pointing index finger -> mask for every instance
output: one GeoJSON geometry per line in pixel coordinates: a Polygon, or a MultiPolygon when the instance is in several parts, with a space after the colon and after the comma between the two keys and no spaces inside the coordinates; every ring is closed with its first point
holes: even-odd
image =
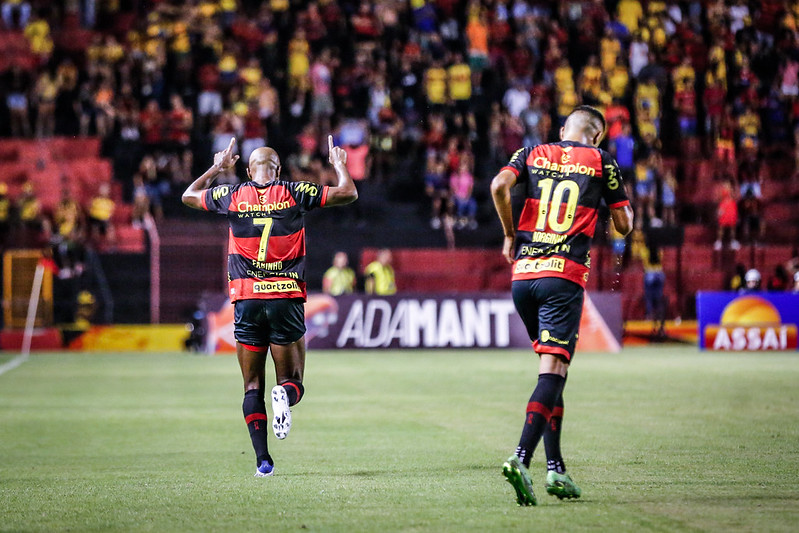
{"type": "Polygon", "coordinates": [[[229,151],[232,151],[234,147],[236,141],[235,137],[231,137],[231,139],[228,148],[229,151]]]}
{"type": "Polygon", "coordinates": [[[333,139],[332,135],[329,135],[328,138],[329,152],[332,152],[334,147],[333,139]]]}

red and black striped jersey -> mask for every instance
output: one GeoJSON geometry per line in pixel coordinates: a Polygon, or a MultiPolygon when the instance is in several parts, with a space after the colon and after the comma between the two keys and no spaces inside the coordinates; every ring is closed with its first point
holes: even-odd
{"type": "Polygon", "coordinates": [[[621,207],[629,204],[620,170],[615,160],[604,150],[572,141],[564,141],[519,149],[503,169],[513,172],[517,177],[517,182],[526,187],[526,199],[518,224],[514,251],[513,280],[555,277],[567,279],[585,287],[590,267],[590,247],[595,231],[601,199],[611,208],[621,207]]]}
{"type": "Polygon", "coordinates": [[[226,215],[230,224],[228,251],[228,268],[229,294],[231,301],[250,299],[306,298],[306,292],[304,260],[306,255],[304,216],[308,211],[325,205],[329,187],[307,182],[274,181],[264,185],[248,182],[232,186],[222,185],[206,190],[202,197],[202,205],[205,210],[226,215]]]}

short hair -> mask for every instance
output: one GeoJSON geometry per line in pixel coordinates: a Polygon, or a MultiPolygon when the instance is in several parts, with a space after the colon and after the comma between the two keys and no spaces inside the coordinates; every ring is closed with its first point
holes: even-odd
{"type": "Polygon", "coordinates": [[[600,131],[602,133],[606,132],[607,124],[605,118],[601,112],[593,106],[585,105],[580,105],[575,107],[570,114],[570,116],[576,113],[580,112],[585,113],[590,116],[590,118],[594,124],[600,131]]]}

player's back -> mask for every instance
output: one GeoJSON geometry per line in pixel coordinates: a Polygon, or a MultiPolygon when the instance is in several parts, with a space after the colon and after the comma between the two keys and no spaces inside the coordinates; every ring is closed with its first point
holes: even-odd
{"type": "Polygon", "coordinates": [[[611,208],[628,203],[618,166],[608,153],[595,147],[571,141],[562,141],[519,149],[505,168],[517,174],[517,183],[523,185],[525,192],[525,204],[519,220],[516,239],[513,279],[534,279],[540,277],[561,277],[585,286],[590,265],[590,247],[596,226],[598,209],[603,198],[611,208]]]}
{"type": "Polygon", "coordinates": [[[248,182],[233,186],[218,186],[208,190],[203,199],[204,208],[227,216],[230,226],[228,257],[231,299],[305,297],[304,264],[306,252],[305,245],[304,214],[311,209],[324,205],[328,188],[309,182],[290,182],[277,180],[264,185],[248,182]]]}

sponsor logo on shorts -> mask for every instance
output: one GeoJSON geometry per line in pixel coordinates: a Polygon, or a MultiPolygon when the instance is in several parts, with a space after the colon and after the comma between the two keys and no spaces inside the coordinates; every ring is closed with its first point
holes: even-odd
{"type": "Polygon", "coordinates": [[[568,345],[570,341],[567,341],[553,337],[548,330],[545,329],[541,331],[540,340],[542,342],[551,342],[562,345],[568,345]]]}
{"type": "Polygon", "coordinates": [[[253,283],[253,293],[266,293],[300,291],[297,281],[290,280],[288,281],[265,281],[253,283]]]}
{"type": "Polygon", "coordinates": [[[563,272],[565,267],[565,262],[564,258],[552,257],[547,258],[527,259],[519,260],[516,264],[514,271],[515,274],[544,272],[546,271],[563,272]]]}

